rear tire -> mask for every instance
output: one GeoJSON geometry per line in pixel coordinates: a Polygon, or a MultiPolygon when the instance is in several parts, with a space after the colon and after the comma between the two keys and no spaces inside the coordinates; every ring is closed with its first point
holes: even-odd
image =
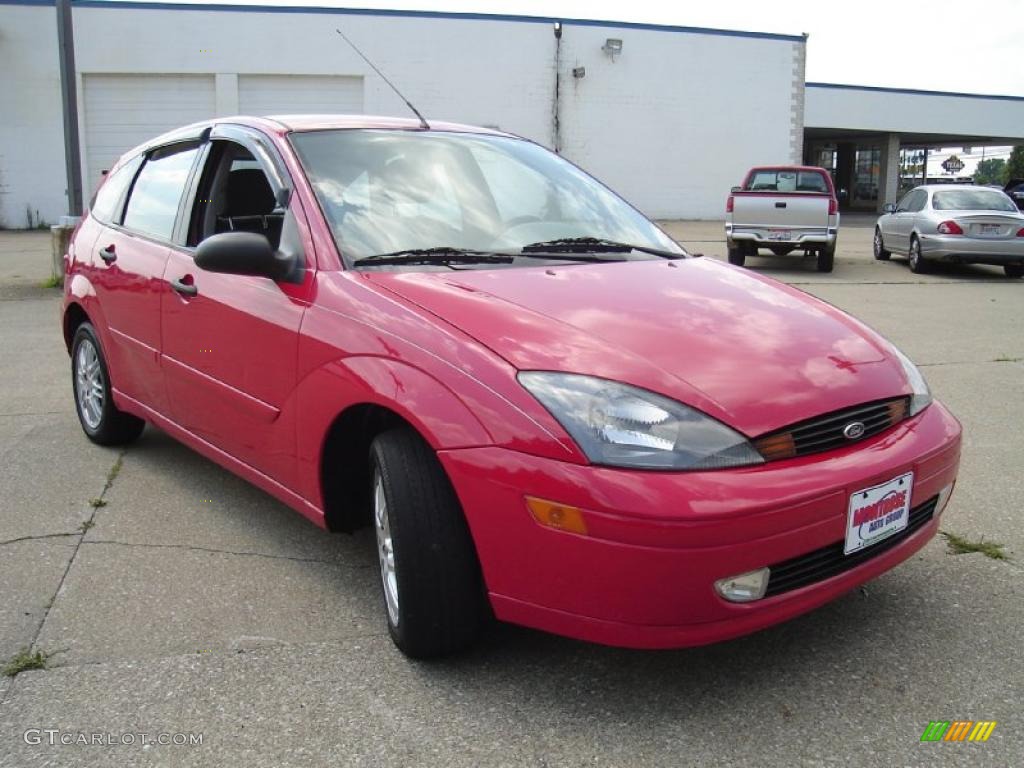
{"type": "Polygon", "coordinates": [[[92,442],[106,446],[122,445],[134,441],[144,429],[146,423],[137,417],[119,410],[114,404],[111,392],[109,373],[100,342],[93,326],[87,322],[82,322],[75,331],[71,345],[72,381],[76,412],[83,430],[92,442]]]}
{"type": "Polygon", "coordinates": [[[916,236],[912,236],[910,243],[910,247],[908,257],[909,266],[912,272],[916,274],[925,274],[928,270],[928,265],[921,252],[920,241],[916,236]]]}
{"type": "Polygon", "coordinates": [[[873,248],[874,258],[877,260],[889,260],[891,256],[891,252],[885,249],[882,233],[878,227],[876,227],[874,235],[873,248]]]}
{"type": "Polygon", "coordinates": [[[741,267],[745,266],[746,250],[740,246],[734,245],[728,247],[728,260],[730,264],[741,267]]]}
{"type": "Polygon", "coordinates": [[[817,271],[823,273],[828,273],[833,272],[835,252],[835,245],[833,244],[818,251],[817,260],[817,271]]]}
{"type": "Polygon", "coordinates": [[[388,628],[395,645],[407,656],[423,659],[450,654],[467,648],[475,641],[483,624],[485,604],[482,579],[475,549],[460,503],[433,449],[412,429],[400,428],[381,433],[371,445],[372,480],[371,495],[388,628]]]}
{"type": "Polygon", "coordinates": [[[1024,277],[1024,265],[1019,264],[1015,265],[1008,264],[1003,266],[1006,277],[1011,278],[1019,278],[1024,277]]]}

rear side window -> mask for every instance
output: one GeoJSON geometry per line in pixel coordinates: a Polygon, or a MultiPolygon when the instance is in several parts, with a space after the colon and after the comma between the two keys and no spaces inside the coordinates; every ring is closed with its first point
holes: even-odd
{"type": "Polygon", "coordinates": [[[180,145],[159,150],[150,155],[135,181],[126,206],[123,223],[126,228],[161,239],[170,240],[173,231],[179,205],[189,174],[199,148],[194,145],[180,145]]]}
{"type": "Polygon", "coordinates": [[[119,168],[106,178],[95,195],[90,210],[94,218],[104,223],[117,222],[125,192],[130,185],[143,159],[141,154],[119,168]]]}
{"type": "Polygon", "coordinates": [[[781,169],[762,169],[754,172],[749,178],[745,187],[747,191],[806,192],[810,193],[827,194],[829,189],[823,173],[816,171],[800,171],[781,169]]]}

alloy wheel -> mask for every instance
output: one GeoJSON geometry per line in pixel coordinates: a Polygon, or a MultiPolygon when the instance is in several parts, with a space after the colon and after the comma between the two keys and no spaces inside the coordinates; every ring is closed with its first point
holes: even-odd
{"type": "Polygon", "coordinates": [[[105,390],[103,374],[96,348],[89,339],[82,339],[76,353],[75,378],[78,406],[82,420],[92,431],[99,427],[102,417],[105,398],[105,390]]]}
{"type": "Polygon", "coordinates": [[[397,627],[399,623],[399,596],[392,536],[390,526],[387,503],[382,476],[379,472],[375,475],[373,493],[373,511],[381,576],[388,616],[392,626],[397,627]]]}

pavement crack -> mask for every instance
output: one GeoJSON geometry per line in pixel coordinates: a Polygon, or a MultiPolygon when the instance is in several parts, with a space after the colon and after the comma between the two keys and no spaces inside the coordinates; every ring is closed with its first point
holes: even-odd
{"type": "Polygon", "coordinates": [[[83,531],[75,531],[77,532],[57,533],[45,534],[24,536],[8,540],[0,541],[0,546],[3,546],[28,541],[44,540],[48,539],[68,537],[81,536],[83,531]]]}
{"type": "Polygon", "coordinates": [[[118,546],[130,548],[148,548],[181,550],[246,557],[252,557],[300,562],[316,563],[349,570],[358,570],[378,567],[374,564],[349,564],[316,558],[265,553],[260,552],[232,550],[183,544],[161,544],[134,542],[129,542],[101,539],[90,539],[82,543],[89,545],[101,545],[118,546]]]}
{"type": "MultiPolygon", "coordinates": [[[[55,591],[49,602],[45,605],[45,609],[28,646],[29,650],[38,650],[37,644],[43,628],[63,587],[80,550],[86,533],[94,524],[98,506],[92,506],[90,514],[87,520],[83,522],[80,534],[66,534],[79,536],[55,591]]],[[[127,449],[122,449],[107,475],[104,486],[98,498],[102,499],[112,485],[123,464],[123,459],[127,449]]],[[[5,689],[0,699],[1,705],[16,683],[12,681],[11,685],[5,689]]]]}

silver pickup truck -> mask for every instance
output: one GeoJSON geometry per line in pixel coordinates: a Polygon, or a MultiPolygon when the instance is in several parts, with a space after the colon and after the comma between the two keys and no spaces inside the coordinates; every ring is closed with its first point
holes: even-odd
{"type": "Polygon", "coordinates": [[[832,272],[839,222],[838,203],[830,173],[823,168],[799,166],[754,167],[748,173],[742,186],[734,187],[727,201],[725,230],[730,263],[743,267],[747,256],[757,255],[759,248],[766,248],[776,255],[786,255],[796,250],[816,255],[818,272],[832,272]]]}

